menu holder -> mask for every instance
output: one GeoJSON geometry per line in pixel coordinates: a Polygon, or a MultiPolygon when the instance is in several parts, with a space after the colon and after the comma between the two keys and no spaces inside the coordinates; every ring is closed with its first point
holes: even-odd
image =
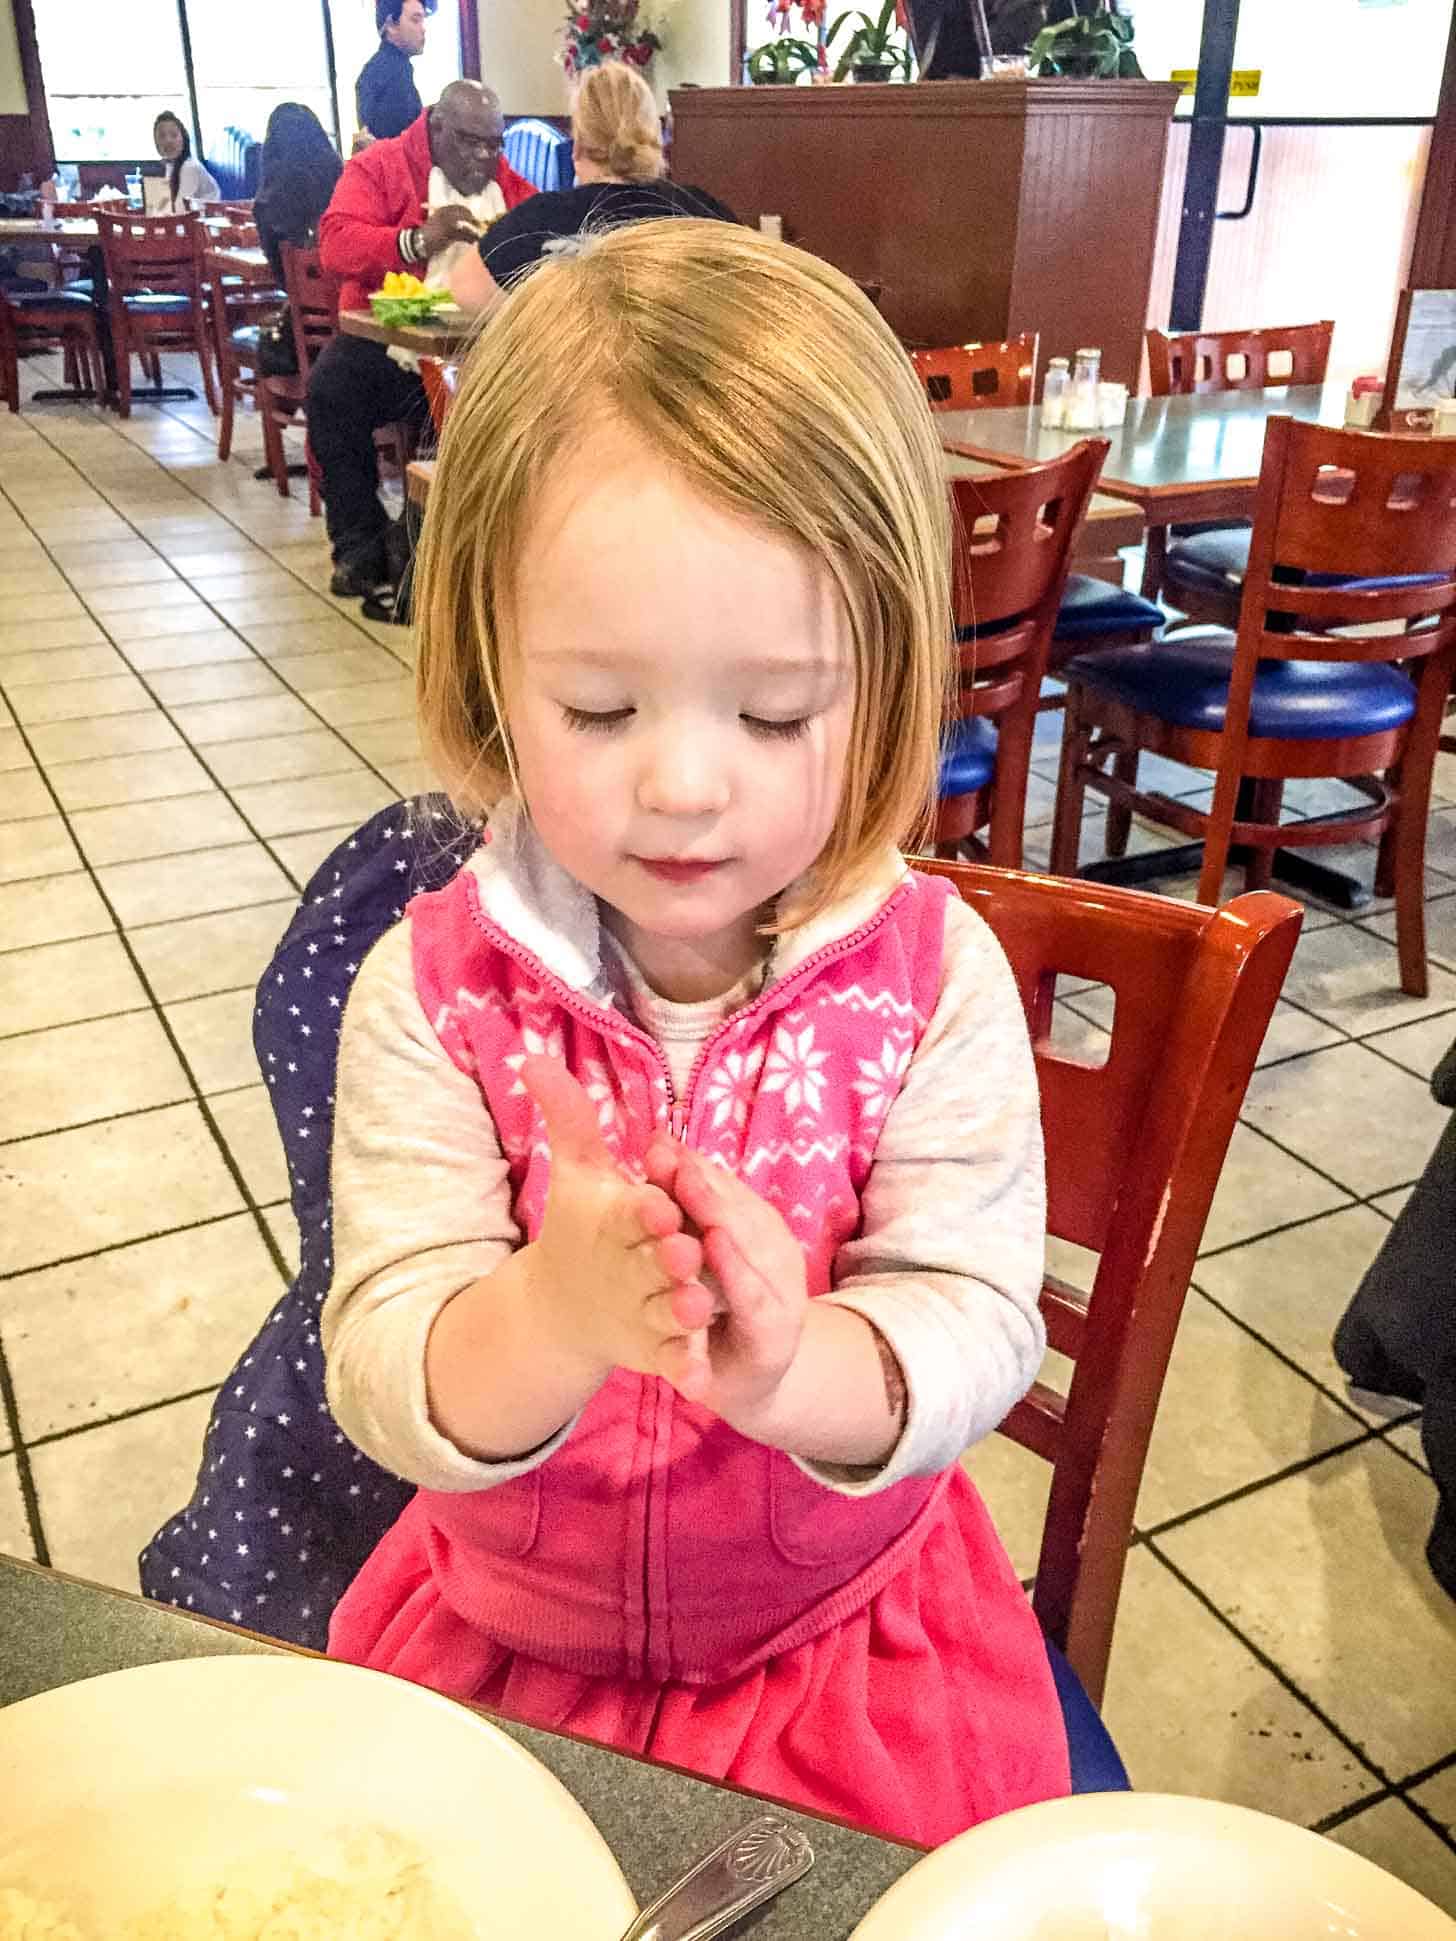
{"type": "Polygon", "coordinates": [[[1399,300],[1378,424],[1380,429],[1401,432],[1430,432],[1434,428],[1436,405],[1456,398],[1456,289],[1405,288],[1399,300]]]}

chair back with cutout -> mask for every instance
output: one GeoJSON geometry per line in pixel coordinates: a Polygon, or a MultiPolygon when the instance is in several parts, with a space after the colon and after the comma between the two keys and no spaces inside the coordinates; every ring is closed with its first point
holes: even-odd
{"type": "Polygon", "coordinates": [[[1215,333],[1197,332],[1171,335],[1151,328],[1146,332],[1151,392],[1154,396],[1201,394],[1325,382],[1334,324],[1329,320],[1312,324],[1215,333]]]}
{"type": "Polygon", "coordinates": [[[1038,334],[1033,332],[1008,340],[911,351],[909,355],[933,411],[968,410],[1029,404],[1033,397],[1038,349],[1038,334]]]}

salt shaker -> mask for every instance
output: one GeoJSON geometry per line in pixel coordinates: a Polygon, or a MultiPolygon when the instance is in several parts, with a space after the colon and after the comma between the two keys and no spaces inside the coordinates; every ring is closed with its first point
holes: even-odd
{"type": "Polygon", "coordinates": [[[1063,422],[1068,429],[1095,430],[1099,427],[1100,410],[1099,393],[1101,349],[1084,347],[1077,349],[1063,422]]]}
{"type": "Polygon", "coordinates": [[[1068,358],[1054,357],[1049,360],[1045,375],[1040,414],[1041,425],[1047,428],[1061,428],[1064,424],[1070,379],[1068,358]]]}
{"type": "Polygon", "coordinates": [[[1119,427],[1125,419],[1129,396],[1128,387],[1118,382],[1101,382],[1098,387],[1099,411],[1098,420],[1099,428],[1119,427]]]}

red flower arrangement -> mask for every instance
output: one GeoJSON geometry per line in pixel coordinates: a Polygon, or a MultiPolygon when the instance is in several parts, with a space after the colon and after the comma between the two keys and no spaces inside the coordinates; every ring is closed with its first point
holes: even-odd
{"type": "Polygon", "coordinates": [[[559,59],[568,76],[615,59],[645,69],[662,45],[660,37],[640,14],[640,0],[588,0],[568,11],[560,36],[559,59]]]}

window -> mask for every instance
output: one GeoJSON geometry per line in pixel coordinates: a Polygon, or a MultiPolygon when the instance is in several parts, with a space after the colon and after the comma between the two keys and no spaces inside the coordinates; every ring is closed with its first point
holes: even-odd
{"type": "Polygon", "coordinates": [[[261,142],[272,109],[283,101],[296,101],[312,109],[330,134],[334,129],[322,7],[295,0],[250,0],[247,6],[220,5],[216,0],[194,0],[187,12],[204,154],[224,154],[232,129],[261,142]]]}
{"type": "Polygon", "coordinates": [[[135,0],[121,9],[98,0],[35,0],[36,31],[57,160],[127,161],[155,156],[151,127],[162,111],[176,112],[186,125],[191,118],[177,0],[135,0]]]}

